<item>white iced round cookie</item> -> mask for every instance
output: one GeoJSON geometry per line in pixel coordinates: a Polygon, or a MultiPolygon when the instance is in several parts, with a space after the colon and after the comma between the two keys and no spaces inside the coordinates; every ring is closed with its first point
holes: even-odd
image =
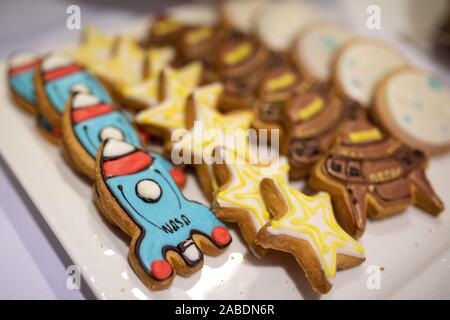
{"type": "Polygon", "coordinates": [[[390,72],[397,68],[408,65],[406,59],[399,53],[384,43],[371,39],[359,39],[357,40],[350,40],[350,43],[344,44],[343,48],[338,54],[334,71],[334,79],[336,84],[343,92],[345,96],[365,107],[369,107],[373,97],[375,88],[379,81],[390,72]]]}
{"type": "Polygon", "coordinates": [[[315,20],[319,19],[320,15],[313,7],[302,2],[293,0],[282,0],[280,1],[270,1],[263,5],[255,17],[255,25],[257,34],[267,47],[275,51],[283,51],[288,49],[291,45],[295,37],[301,28],[315,20]]]}
{"type": "Polygon", "coordinates": [[[158,183],[152,180],[148,179],[144,180],[142,180],[137,183],[136,188],[136,192],[139,197],[145,201],[151,202],[155,202],[158,201],[161,196],[162,192],[160,187],[158,183]]]}
{"type": "Polygon", "coordinates": [[[350,37],[350,33],[340,26],[330,22],[321,22],[319,23],[314,23],[306,27],[299,37],[296,40],[294,44],[294,59],[299,67],[305,75],[321,82],[330,82],[332,66],[332,60],[341,44],[350,37]]]}
{"type": "Polygon", "coordinates": [[[247,33],[251,31],[254,25],[255,13],[269,0],[249,0],[245,1],[239,0],[230,0],[224,2],[221,7],[222,13],[227,23],[233,28],[244,33],[247,33]]]}
{"type": "Polygon", "coordinates": [[[392,73],[383,83],[377,92],[375,109],[376,117],[389,132],[400,139],[413,146],[424,150],[431,154],[441,153],[450,149],[450,89],[430,73],[411,68],[406,68],[392,73]]]}
{"type": "Polygon", "coordinates": [[[218,19],[216,10],[211,6],[206,5],[202,4],[181,4],[167,9],[167,15],[171,18],[180,22],[186,25],[213,25],[217,23],[218,19]]]}

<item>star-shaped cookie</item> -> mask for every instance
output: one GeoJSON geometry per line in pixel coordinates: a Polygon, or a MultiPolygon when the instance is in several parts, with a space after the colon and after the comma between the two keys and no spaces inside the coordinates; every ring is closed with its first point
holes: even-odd
{"type": "Polygon", "coordinates": [[[184,117],[186,104],[187,99],[194,89],[199,85],[201,78],[202,68],[201,64],[197,62],[193,62],[178,69],[168,67],[163,70],[163,77],[159,91],[162,95],[162,102],[139,113],[136,118],[137,123],[150,133],[168,139],[172,131],[176,129],[184,128],[185,121],[184,117]]]}
{"type": "Polygon", "coordinates": [[[335,276],[337,270],[349,268],[364,262],[364,248],[341,228],[337,223],[334,217],[330,196],[326,193],[321,193],[315,196],[307,196],[288,184],[285,180],[275,177],[263,179],[261,183],[261,194],[269,211],[274,218],[257,234],[256,243],[267,249],[273,249],[291,253],[303,269],[313,288],[320,293],[327,293],[331,288],[331,281],[335,276]]]}
{"type": "Polygon", "coordinates": [[[216,214],[221,220],[233,223],[237,223],[243,237],[253,254],[258,258],[265,254],[266,250],[255,244],[255,239],[258,231],[272,218],[260,194],[260,182],[266,177],[276,177],[281,181],[287,182],[287,175],[289,167],[285,158],[278,158],[265,164],[259,163],[254,163],[242,158],[233,150],[222,148],[215,148],[215,156],[219,161],[214,166],[214,171],[220,186],[215,194],[213,204],[214,210],[216,214]]]}

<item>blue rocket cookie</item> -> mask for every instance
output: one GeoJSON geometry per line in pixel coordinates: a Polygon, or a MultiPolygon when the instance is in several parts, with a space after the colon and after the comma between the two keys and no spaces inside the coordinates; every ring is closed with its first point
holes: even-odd
{"type": "Polygon", "coordinates": [[[131,265],[140,278],[152,289],[161,289],[169,286],[176,273],[186,276],[201,268],[203,260],[203,252],[210,255],[217,255],[231,243],[231,237],[226,227],[216,218],[211,210],[203,205],[185,198],[164,166],[160,161],[141,149],[120,140],[108,139],[102,146],[97,157],[96,174],[96,189],[100,211],[132,238],[129,255],[131,265]]]}
{"type": "MultiPolygon", "coordinates": [[[[63,115],[62,127],[63,133],[63,151],[67,160],[75,169],[93,180],[95,179],[95,159],[98,149],[103,141],[109,138],[125,141],[137,147],[143,147],[139,134],[126,114],[118,110],[110,103],[103,101],[98,97],[89,93],[88,88],[80,84],[76,84],[72,89],[73,93],[67,104],[66,108],[63,115]]],[[[183,185],[185,180],[183,172],[179,169],[175,168],[166,160],[161,156],[151,152],[152,157],[157,158],[170,173],[179,184],[183,185]]]]}
{"type": "Polygon", "coordinates": [[[48,119],[52,126],[57,127],[61,127],[61,117],[66,103],[70,96],[75,85],[87,88],[91,93],[107,103],[112,103],[111,97],[100,81],[89,72],[66,56],[57,54],[50,54],[41,59],[34,76],[34,80],[37,94],[38,106],[41,113],[48,119]]]}

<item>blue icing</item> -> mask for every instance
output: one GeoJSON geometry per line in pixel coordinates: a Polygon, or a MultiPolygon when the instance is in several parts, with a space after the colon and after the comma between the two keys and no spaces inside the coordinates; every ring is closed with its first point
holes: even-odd
{"type": "Polygon", "coordinates": [[[135,129],[128,121],[125,115],[118,111],[115,111],[107,114],[92,118],[74,125],[74,132],[79,141],[92,157],[96,158],[97,151],[102,142],[100,138],[100,134],[103,128],[108,127],[113,127],[118,129],[123,133],[125,141],[138,147],[141,147],[140,139],[135,129]]]}
{"type": "Polygon", "coordinates": [[[9,80],[12,88],[16,94],[17,94],[28,102],[32,104],[36,104],[36,96],[33,79],[34,70],[30,70],[10,77],[9,80]]]}
{"type": "Polygon", "coordinates": [[[107,179],[106,183],[120,205],[143,231],[141,237],[136,246],[136,253],[144,270],[151,271],[150,267],[153,261],[164,258],[164,250],[168,247],[176,248],[181,243],[191,238],[191,232],[195,230],[209,236],[214,228],[223,225],[214,215],[210,209],[196,202],[188,200],[184,197],[169,174],[161,163],[155,160],[149,168],[140,172],[126,176],[121,176],[107,179]],[[139,197],[136,192],[136,186],[139,181],[149,179],[159,184],[162,191],[160,199],[154,203],[146,202],[139,197]],[[170,223],[175,223],[177,227],[173,227],[170,223]],[[181,223],[176,223],[176,219],[181,223]]]}
{"type": "Polygon", "coordinates": [[[89,89],[91,94],[96,96],[102,101],[108,103],[112,103],[112,99],[106,90],[98,80],[90,73],[86,71],[79,71],[81,72],[72,73],[68,75],[51,81],[45,84],[45,91],[50,100],[52,104],[60,114],[63,112],[65,104],[71,93],[71,89],[74,85],[79,84],[85,84],[89,89]]]}
{"type": "Polygon", "coordinates": [[[442,89],[443,85],[442,81],[434,77],[429,77],[428,82],[429,87],[433,90],[438,90],[442,89]]]}

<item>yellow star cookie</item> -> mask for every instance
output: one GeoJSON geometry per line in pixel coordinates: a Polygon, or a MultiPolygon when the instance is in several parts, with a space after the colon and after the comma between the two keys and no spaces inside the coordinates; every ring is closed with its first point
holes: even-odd
{"type": "Polygon", "coordinates": [[[336,270],[352,267],[364,261],[364,248],[341,228],[337,223],[334,217],[330,196],[326,193],[321,193],[315,196],[307,196],[288,184],[285,180],[274,177],[262,180],[261,187],[262,195],[269,210],[275,218],[268,223],[257,236],[257,243],[265,248],[269,248],[284,251],[291,253],[305,270],[307,276],[316,290],[325,293],[331,288],[330,280],[335,277],[336,270]],[[310,259],[304,243],[317,259],[321,272],[318,273],[310,259]]]}
{"type": "Polygon", "coordinates": [[[201,64],[197,62],[193,62],[179,69],[175,69],[168,67],[163,71],[163,80],[162,89],[164,98],[162,102],[150,108],[139,113],[136,118],[137,123],[144,126],[151,126],[160,128],[169,132],[175,129],[185,128],[185,121],[184,116],[187,99],[194,89],[200,83],[202,70],[201,64]]]}
{"type": "Polygon", "coordinates": [[[139,82],[125,83],[120,87],[118,89],[124,97],[136,100],[143,103],[147,108],[156,105],[159,101],[159,89],[160,75],[163,69],[168,66],[175,56],[175,52],[173,48],[167,47],[163,47],[159,48],[153,48],[149,49],[147,58],[148,60],[147,65],[148,75],[145,80],[139,82]]]}
{"type": "Polygon", "coordinates": [[[76,61],[85,66],[89,68],[94,68],[96,64],[100,61],[104,61],[110,58],[113,52],[113,49],[116,38],[105,34],[101,32],[93,26],[87,26],[83,31],[82,37],[82,41],[79,47],[73,52],[73,56],[76,61]]]}
{"type": "Polygon", "coordinates": [[[269,163],[265,165],[258,163],[252,163],[236,155],[235,151],[219,147],[216,151],[216,157],[222,165],[215,166],[215,172],[219,179],[221,186],[216,193],[214,200],[216,214],[222,220],[230,222],[237,223],[244,238],[254,255],[260,257],[265,252],[255,245],[255,238],[258,231],[271,219],[271,215],[268,210],[260,194],[260,184],[263,178],[268,177],[276,177],[282,181],[287,182],[287,177],[289,166],[285,158],[275,158],[269,163]]]}

